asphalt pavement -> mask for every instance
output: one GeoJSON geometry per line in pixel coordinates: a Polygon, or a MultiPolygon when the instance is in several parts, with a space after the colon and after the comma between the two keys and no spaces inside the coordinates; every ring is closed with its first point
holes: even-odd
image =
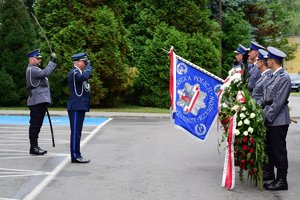
{"type": "MultiPolygon", "coordinates": [[[[226,199],[288,200],[299,199],[300,175],[299,123],[290,125],[287,141],[289,160],[289,172],[288,176],[289,190],[272,192],[259,190],[247,182],[241,183],[236,174],[236,185],[234,190],[229,191],[221,187],[224,159],[224,144],[218,146],[222,130],[215,127],[205,143],[200,142],[174,128],[168,114],[128,113],[89,112],[87,117],[103,117],[108,119],[101,125],[84,127],[82,142],[82,153],[84,157],[91,159],[91,164],[71,164],[69,156],[69,127],[60,125],[54,127],[56,138],[56,147],[52,148],[49,130],[49,126],[43,126],[40,136],[40,145],[48,150],[48,154],[44,156],[29,156],[28,151],[28,125],[0,125],[0,200],[32,199],[45,200],[55,199],[72,200],[90,199],[119,200],[171,200],[226,199]]],[[[299,97],[290,97],[291,116],[297,120],[300,120],[300,112],[299,97]]],[[[0,115],[28,115],[30,111],[21,111],[1,110],[0,115]]],[[[64,111],[51,111],[51,115],[64,116],[68,114],[64,111]]]]}

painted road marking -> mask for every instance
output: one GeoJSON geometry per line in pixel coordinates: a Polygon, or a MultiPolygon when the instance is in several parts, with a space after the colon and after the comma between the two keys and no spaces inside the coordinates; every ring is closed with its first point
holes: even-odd
{"type": "MultiPolygon", "coordinates": [[[[28,146],[28,128],[29,116],[0,116],[0,125],[5,125],[0,127],[0,146],[2,147],[0,150],[0,159],[2,163],[4,160],[25,159],[43,159],[53,157],[61,157],[62,159],[58,165],[50,171],[37,171],[24,169],[0,168],[0,180],[4,180],[8,178],[28,177],[41,176],[42,179],[38,185],[32,185],[33,189],[26,195],[25,199],[32,199],[40,193],[48,184],[70,161],[69,154],[55,153],[49,153],[41,157],[29,155],[28,151],[18,150],[4,149],[3,146],[17,146],[24,145],[28,146]]],[[[88,131],[84,131],[82,132],[85,137],[81,142],[81,148],[107,123],[113,119],[109,118],[96,118],[86,117],[85,119],[84,126],[97,126],[92,132],[88,131]]],[[[65,132],[65,127],[69,125],[69,121],[68,117],[52,117],[53,120],[52,123],[57,131],[55,135],[70,135],[69,131],[65,132]],[[59,126],[61,128],[59,131],[59,126]]],[[[43,132],[48,132],[49,127],[47,119],[44,123],[41,133],[44,134],[43,132]]],[[[56,139],[57,144],[65,144],[69,143],[69,139],[56,139]]],[[[39,140],[40,144],[50,144],[52,139],[44,139],[40,138],[39,140]]],[[[0,200],[15,200],[17,199],[0,197],[0,200]]],[[[16,198],[20,198],[22,197],[14,196],[16,198]]]]}
{"type": "MultiPolygon", "coordinates": [[[[40,192],[53,180],[56,176],[70,161],[70,157],[68,156],[58,165],[33,189],[31,189],[33,190],[22,199],[25,200],[32,200],[37,197],[40,192]]],[[[111,117],[104,122],[98,126],[82,141],[80,147],[82,148],[98,131],[105,125],[110,121],[113,119],[111,117]]]]}

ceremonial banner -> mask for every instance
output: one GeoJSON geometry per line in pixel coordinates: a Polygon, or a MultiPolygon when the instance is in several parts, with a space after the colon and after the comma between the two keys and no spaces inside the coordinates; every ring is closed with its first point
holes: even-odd
{"type": "Polygon", "coordinates": [[[223,83],[222,79],[186,60],[175,54],[171,47],[170,54],[170,93],[172,117],[177,128],[201,141],[205,141],[212,128],[213,124],[217,117],[218,109],[218,94],[220,87],[223,83]]]}

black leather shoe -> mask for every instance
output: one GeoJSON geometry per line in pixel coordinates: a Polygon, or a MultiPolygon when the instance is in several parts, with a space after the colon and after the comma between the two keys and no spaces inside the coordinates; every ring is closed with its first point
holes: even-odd
{"type": "Polygon", "coordinates": [[[32,147],[34,148],[30,148],[30,154],[35,155],[43,155],[47,153],[47,151],[42,149],[39,147],[32,147]]]}
{"type": "Polygon", "coordinates": [[[264,186],[265,189],[268,190],[272,191],[283,190],[288,190],[288,184],[286,180],[282,179],[277,179],[275,180],[269,184],[265,185],[264,186]]]}
{"type": "Polygon", "coordinates": [[[88,163],[91,161],[89,159],[85,159],[81,157],[82,158],[72,158],[71,162],[74,163],[88,163]]]}
{"type": "Polygon", "coordinates": [[[275,174],[270,172],[264,172],[263,175],[263,181],[270,181],[275,180],[275,174]]]}

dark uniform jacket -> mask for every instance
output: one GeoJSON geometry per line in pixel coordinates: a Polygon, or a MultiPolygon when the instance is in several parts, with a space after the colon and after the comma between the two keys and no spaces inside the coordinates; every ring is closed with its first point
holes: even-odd
{"type": "Polygon", "coordinates": [[[91,75],[91,68],[92,68],[89,64],[83,72],[81,72],[81,70],[75,66],[73,67],[69,73],[68,78],[68,85],[70,93],[69,98],[67,104],[67,110],[69,111],[73,111],[80,110],[88,112],[90,107],[90,87],[88,81],[91,75]]]}
{"type": "Polygon", "coordinates": [[[263,111],[267,126],[276,126],[287,125],[291,123],[290,118],[288,105],[288,100],[291,88],[291,81],[289,76],[282,67],[281,69],[276,72],[270,79],[264,88],[264,99],[265,107],[263,111]]]}
{"type": "Polygon", "coordinates": [[[27,105],[30,106],[42,103],[52,103],[48,80],[47,78],[55,68],[57,66],[54,62],[50,61],[49,61],[48,65],[43,69],[40,68],[31,64],[29,64],[26,70],[26,88],[27,88],[29,92],[29,96],[27,100],[27,105]]]}

